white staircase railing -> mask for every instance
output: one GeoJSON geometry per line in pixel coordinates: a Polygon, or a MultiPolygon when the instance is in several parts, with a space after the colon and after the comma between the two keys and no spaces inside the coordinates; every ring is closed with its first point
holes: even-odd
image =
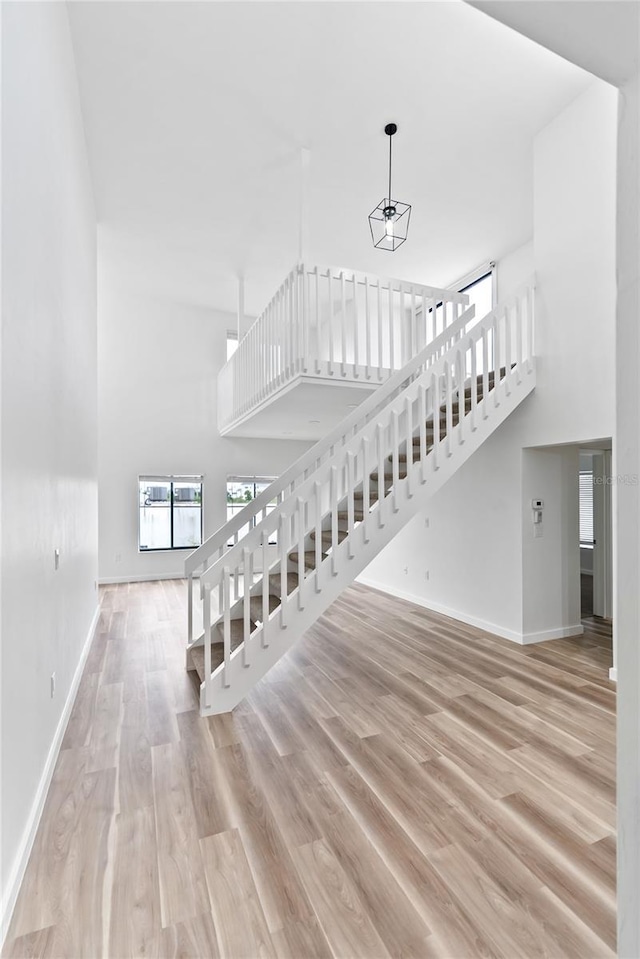
{"type": "MultiPolygon", "coordinates": [[[[293,494],[299,484],[333,452],[335,446],[344,443],[346,437],[358,431],[392,396],[396,395],[419,370],[445,352],[475,321],[475,309],[469,308],[461,314],[456,310],[442,310],[441,321],[449,320],[443,329],[432,338],[429,343],[400,370],[393,373],[381,387],[367,397],[354,411],[299,458],[261,494],[252,501],[187,557],[185,568],[188,584],[188,643],[192,644],[194,637],[193,599],[193,578],[223,556],[230,547],[236,545],[246,529],[251,529],[267,516],[267,507],[275,502],[279,505],[285,497],[293,494]]],[[[233,585],[234,597],[239,595],[240,582],[236,574],[233,585]]],[[[438,329],[434,318],[432,329],[438,329]]]]}
{"type": "Polygon", "coordinates": [[[220,372],[218,379],[218,426],[224,433],[249,415],[262,403],[298,375],[368,381],[375,385],[382,383],[456,319],[468,301],[468,295],[337,268],[298,264],[289,274],[268,305],[240,342],[236,351],[220,372]]]}
{"type": "Polygon", "coordinates": [[[204,712],[229,710],[338,594],[532,389],[535,384],[533,342],[533,282],[475,324],[472,310],[467,311],[312,450],[249,507],[250,517],[239,515],[211,538],[218,546],[197,549],[187,562],[189,577],[198,564],[205,567],[199,579],[204,613],[204,635],[194,645],[190,618],[190,646],[203,645],[201,707],[204,712]],[[278,497],[278,505],[268,516],[264,506],[278,497]],[[277,555],[269,553],[268,543],[276,535],[277,555]],[[212,615],[212,596],[217,595],[219,615],[212,615]],[[233,534],[237,541],[227,552],[223,546],[233,534]],[[239,539],[240,525],[248,531],[239,539]]]}

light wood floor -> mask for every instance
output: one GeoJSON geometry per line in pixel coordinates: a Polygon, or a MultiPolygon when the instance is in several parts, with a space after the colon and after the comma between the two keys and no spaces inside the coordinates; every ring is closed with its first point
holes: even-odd
{"type": "Polygon", "coordinates": [[[430,957],[601,957],[615,955],[614,687],[607,680],[611,643],[606,628],[596,626],[583,637],[523,648],[358,585],[350,589],[233,714],[200,720],[195,687],[183,668],[184,584],[176,581],[104,588],[102,613],[3,955],[7,957],[203,957],[304,959],[310,957],[426,959],[430,957]]]}

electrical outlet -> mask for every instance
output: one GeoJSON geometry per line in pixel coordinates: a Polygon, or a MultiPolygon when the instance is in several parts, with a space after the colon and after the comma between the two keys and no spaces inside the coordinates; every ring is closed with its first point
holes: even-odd
{"type": "Polygon", "coordinates": [[[404,571],[405,575],[408,575],[409,571],[409,569],[408,567],[404,567],[404,571]]]}
{"type": "Polygon", "coordinates": [[[430,573],[429,570],[426,570],[425,573],[425,580],[427,580],[428,581],[430,577],[430,573]]]}
{"type": "Polygon", "coordinates": [[[425,517],[424,524],[425,528],[429,528],[430,522],[428,516],[426,519],[425,517]]]}
{"type": "Polygon", "coordinates": [[[115,556],[115,561],[116,563],[120,563],[122,558],[121,555],[121,553],[116,553],[115,556]]]}
{"type": "Polygon", "coordinates": [[[54,552],[54,569],[57,570],[59,569],[60,561],[60,549],[55,547],[54,552]]]}
{"type": "Polygon", "coordinates": [[[56,675],[55,671],[51,674],[50,681],[50,697],[54,699],[56,688],[56,675]]]}

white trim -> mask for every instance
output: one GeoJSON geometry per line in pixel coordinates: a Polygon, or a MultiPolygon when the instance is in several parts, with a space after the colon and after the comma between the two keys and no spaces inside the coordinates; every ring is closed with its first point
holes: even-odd
{"type": "Polygon", "coordinates": [[[617,683],[617,668],[612,666],[609,670],[609,679],[612,681],[617,683]]]}
{"type": "MultiPolygon", "coordinates": [[[[460,292],[464,288],[473,284],[485,276],[491,274],[493,280],[496,274],[496,261],[491,260],[486,262],[468,273],[446,288],[450,291],[460,292]]],[[[493,290],[493,305],[497,302],[495,298],[495,284],[493,290]]]]}
{"type": "Polygon", "coordinates": [[[272,476],[254,475],[245,474],[241,475],[235,475],[229,474],[227,477],[227,486],[231,483],[250,484],[258,484],[269,485],[274,482],[277,477],[272,476]]]}
{"type": "Polygon", "coordinates": [[[391,587],[365,576],[358,576],[357,581],[380,591],[408,601],[417,605],[466,624],[521,645],[526,645],[584,634],[584,628],[581,623],[553,630],[524,634],[481,619],[470,614],[449,608],[444,605],[406,591],[391,587]]]}
{"type": "MultiPolygon", "coordinates": [[[[181,579],[185,578],[185,573],[159,572],[151,574],[134,574],[121,576],[98,578],[99,585],[110,585],[126,583],[156,581],[170,579],[181,579]]],[[[167,553],[172,551],[163,551],[167,553]]]]}
{"type": "Polygon", "coordinates": [[[158,474],[154,473],[148,474],[143,473],[138,475],[138,482],[156,482],[161,484],[178,483],[191,483],[194,481],[200,481],[201,484],[204,479],[204,474],[158,474]]]}
{"type": "Polygon", "coordinates": [[[568,638],[584,634],[584,628],[581,623],[577,623],[570,626],[549,630],[545,630],[538,632],[523,634],[521,641],[523,645],[533,644],[558,639],[568,638]]]}
{"type": "Polygon", "coordinates": [[[9,927],[19,891],[22,883],[40,821],[60,749],[71,713],[98,622],[100,611],[99,604],[94,613],[89,629],[71,684],[67,698],[55,732],[19,847],[6,887],[5,897],[0,906],[0,940],[3,945],[9,927]]]}
{"type": "Polygon", "coordinates": [[[522,645],[522,634],[463,612],[449,608],[443,605],[406,591],[397,589],[364,576],[358,576],[357,581],[380,591],[408,601],[414,604],[446,616],[489,633],[522,645]]]}

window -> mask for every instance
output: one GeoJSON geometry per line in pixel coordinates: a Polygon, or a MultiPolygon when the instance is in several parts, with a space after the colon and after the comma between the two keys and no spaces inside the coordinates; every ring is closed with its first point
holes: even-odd
{"type": "Polygon", "coordinates": [[[593,548],[595,542],[594,537],[593,498],[593,474],[592,470],[584,471],[581,470],[579,476],[579,523],[580,547],[593,548]]]}
{"type": "MultiPolygon", "coordinates": [[[[495,276],[495,264],[491,262],[477,269],[461,279],[449,289],[466,294],[469,298],[469,306],[475,306],[475,315],[470,328],[484,318],[494,308],[495,276]]],[[[483,374],[483,358],[482,343],[478,342],[476,346],[476,371],[478,375],[483,374]]],[[[491,331],[487,338],[489,369],[493,369],[494,365],[492,358],[493,350],[493,339],[491,331]]],[[[469,368],[466,374],[470,374],[469,368]]]]}
{"type": "MultiPolygon", "coordinates": [[[[228,477],[227,486],[227,521],[229,521],[249,503],[258,496],[273,482],[273,478],[263,477],[239,477],[228,477]]],[[[268,515],[277,505],[276,497],[265,508],[268,515]]],[[[248,524],[238,531],[238,537],[244,536],[248,531],[248,524]]],[[[276,544],[276,531],[271,534],[269,543],[276,544]]],[[[233,546],[233,538],[226,545],[233,546]]],[[[258,521],[262,521],[262,515],[259,515],[258,521]]]]}
{"type": "Polygon", "coordinates": [[[475,305],[476,310],[475,315],[476,320],[482,319],[486,314],[490,312],[494,305],[494,284],[493,280],[494,276],[492,267],[490,269],[469,282],[464,281],[467,284],[459,287],[458,292],[463,293],[469,296],[469,305],[475,305]]]}
{"type": "Polygon", "coordinates": [[[227,335],[226,343],[227,347],[227,353],[226,357],[227,363],[233,354],[234,354],[238,347],[238,338],[237,333],[228,330],[227,335]]]}
{"type": "Polygon", "coordinates": [[[139,476],[139,551],[193,549],[202,544],[202,476],[139,476]]]}

